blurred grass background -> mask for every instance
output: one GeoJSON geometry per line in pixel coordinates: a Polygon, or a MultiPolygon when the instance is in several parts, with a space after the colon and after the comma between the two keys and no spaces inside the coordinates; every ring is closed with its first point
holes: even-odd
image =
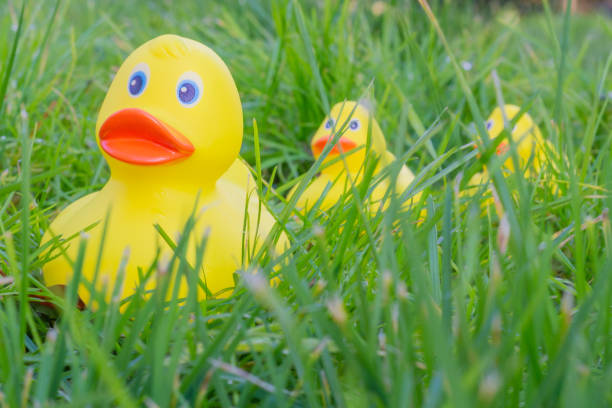
{"type": "MultiPolygon", "coordinates": [[[[608,406],[612,404],[612,306],[610,198],[612,24],[604,2],[580,2],[565,8],[561,2],[430,2],[447,44],[417,1],[362,1],[176,2],[6,1],[0,7],[0,269],[0,403],[6,406],[497,406],[608,406]],[[166,31],[193,38],[210,46],[226,61],[238,85],[245,114],[244,158],[255,164],[253,118],[257,123],[264,180],[275,174],[275,189],[281,193],[312,164],[307,142],[333,103],[366,95],[375,102],[375,114],[395,155],[403,157],[418,176],[412,191],[424,193],[415,211],[405,215],[393,204],[386,213],[367,218],[353,196],[325,217],[312,214],[301,225],[290,219],[285,226],[293,244],[279,270],[270,262],[261,264],[260,274],[277,274],[282,283],[275,289],[247,279],[229,300],[163,302],[162,288],[150,300],[138,299],[122,314],[113,302],[96,311],[74,311],[74,298],[50,300],[62,311],[60,317],[40,304],[35,296],[48,294],[40,281],[39,239],[59,209],[105,184],[109,173],[93,137],[97,112],[115,70],[134,47],[166,31]],[[462,198],[460,176],[497,165],[469,154],[478,134],[475,118],[484,117],[497,105],[496,87],[506,102],[525,106],[548,138],[566,158],[530,180],[519,176],[496,180],[502,212],[480,207],[484,192],[462,198]],[[423,225],[415,222],[421,207],[429,210],[423,225]]],[[[375,180],[366,179],[358,194],[364,195],[375,180]]],[[[285,203],[275,198],[272,206],[281,212],[285,203]]]]}

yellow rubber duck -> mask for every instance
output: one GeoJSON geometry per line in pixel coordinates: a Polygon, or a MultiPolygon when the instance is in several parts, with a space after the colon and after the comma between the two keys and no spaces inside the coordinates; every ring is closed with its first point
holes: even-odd
{"type": "MultiPolygon", "coordinates": [[[[555,149],[550,142],[544,139],[539,128],[535,123],[529,114],[525,112],[516,122],[510,132],[512,141],[515,145],[521,171],[524,171],[526,176],[529,177],[537,175],[545,163],[547,151],[552,153],[555,149]]],[[[504,113],[508,124],[510,124],[521,110],[519,106],[508,104],[503,106],[503,113],[499,106],[495,108],[485,123],[486,130],[490,139],[494,139],[499,136],[504,128],[504,113]]],[[[497,146],[496,154],[503,157],[508,156],[505,160],[502,166],[502,172],[509,173],[516,171],[512,157],[508,154],[510,147],[508,140],[504,140],[497,146]]],[[[486,170],[481,173],[475,174],[468,183],[468,187],[471,188],[490,181],[486,170]]]]}
{"type": "MultiPolygon", "coordinates": [[[[195,264],[197,246],[208,233],[203,261],[203,279],[209,292],[217,296],[228,296],[234,286],[234,272],[249,263],[246,252],[261,246],[274,224],[273,216],[259,203],[250,171],[238,157],[243,135],[243,119],[240,98],[230,71],[217,54],[201,43],[174,35],[162,35],[140,46],[122,64],[110,86],[99,113],[96,128],[97,141],[112,175],[103,188],[71,204],[58,215],[43,238],[42,245],[54,237],[60,237],[65,256],[56,248],[55,257],[41,268],[47,286],[66,285],[74,274],[71,264],[77,255],[79,233],[85,231],[87,245],[82,273],[85,279],[92,282],[101,243],[105,216],[109,216],[97,282],[98,288],[114,286],[123,257],[125,275],[120,294],[122,299],[131,296],[139,283],[139,268],[146,270],[153,263],[157,250],[161,260],[170,260],[172,251],[155,228],[156,223],[175,241],[192,213],[198,218],[189,240],[188,262],[195,264]],[[75,235],[77,239],[68,242],[64,239],[75,235]]],[[[81,284],[77,293],[87,305],[92,294],[81,284]]],[[[184,279],[179,288],[179,297],[187,295],[187,285],[184,279]]],[[[287,241],[281,235],[276,246],[277,252],[287,241]]],[[[155,275],[144,285],[149,289],[155,287],[155,275]]],[[[199,299],[206,298],[205,290],[198,287],[199,299]]]]}
{"type": "MultiPolygon", "coordinates": [[[[377,121],[373,118],[369,108],[362,103],[351,101],[346,101],[334,104],[329,116],[325,118],[311,140],[311,149],[315,160],[319,158],[328,143],[332,141],[335,135],[340,132],[341,136],[322,163],[320,173],[309,185],[297,201],[296,207],[298,211],[307,211],[320,201],[319,208],[324,211],[330,209],[350,188],[352,182],[358,184],[362,179],[366,157],[366,147],[369,129],[371,125],[369,154],[375,155],[378,161],[375,173],[379,173],[396,160],[395,156],[387,150],[384,136],[377,121]]],[[[391,179],[387,176],[374,189],[369,200],[369,211],[373,213],[378,210],[390,186],[391,179]]],[[[413,181],[415,177],[406,165],[402,165],[395,184],[395,193],[403,194],[413,181]]],[[[409,204],[418,199],[416,194],[405,204],[409,204]]],[[[297,184],[290,192],[289,197],[293,195],[297,188],[297,184]]],[[[388,204],[388,198],[384,205],[388,204]]]]}

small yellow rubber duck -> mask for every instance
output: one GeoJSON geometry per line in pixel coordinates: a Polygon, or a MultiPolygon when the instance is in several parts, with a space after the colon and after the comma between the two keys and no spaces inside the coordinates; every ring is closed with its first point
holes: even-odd
{"type": "MultiPolygon", "coordinates": [[[[74,274],[72,264],[78,252],[78,234],[86,231],[87,243],[82,274],[89,281],[93,281],[99,250],[104,243],[96,286],[108,285],[107,296],[115,283],[120,265],[125,262],[125,275],[120,294],[122,300],[131,295],[139,284],[139,268],[146,271],[160,250],[160,260],[172,258],[172,250],[156,230],[156,223],[175,241],[192,213],[197,220],[189,241],[187,260],[194,266],[198,244],[207,236],[203,265],[204,281],[209,292],[217,296],[228,296],[234,286],[233,273],[248,263],[246,252],[261,246],[275,222],[271,214],[259,203],[251,173],[238,157],[243,135],[243,118],[240,98],[230,71],[217,54],[201,43],[174,35],[163,35],[141,45],[124,61],[113,80],[100,110],[96,127],[97,142],[110,168],[111,177],[103,188],[72,203],[58,215],[43,238],[42,244],[57,236],[65,253],[56,248],[52,259],[41,268],[47,286],[66,285],[74,274]],[[107,232],[103,242],[103,226],[108,215],[107,232]],[[76,240],[64,241],[75,234],[76,240]]],[[[92,295],[83,284],[77,290],[81,299],[88,305],[92,295]]],[[[179,288],[179,297],[187,296],[187,284],[184,279],[179,288]]],[[[282,234],[276,246],[277,251],[287,243],[282,234]]],[[[155,287],[154,275],[145,285],[147,289],[155,287]]],[[[207,297],[205,291],[198,287],[199,299],[207,297]]]]}
{"type": "MultiPolygon", "coordinates": [[[[519,160],[520,169],[529,177],[538,173],[546,161],[546,151],[550,152],[554,151],[552,144],[548,141],[544,139],[538,127],[528,113],[524,113],[516,122],[510,133],[513,142],[516,146],[516,150],[519,160]]],[[[515,105],[506,105],[503,107],[504,113],[500,107],[495,108],[485,123],[486,129],[490,138],[495,139],[501,133],[504,128],[504,114],[509,125],[520,111],[520,107],[515,105]]],[[[477,186],[488,181],[488,176],[485,171],[475,174],[468,183],[469,187],[477,186]]],[[[510,146],[507,140],[503,140],[498,146],[496,150],[496,155],[504,157],[509,152],[510,146]]],[[[514,163],[512,157],[507,157],[504,162],[502,168],[506,172],[515,172],[514,163]]]]}
{"type": "MultiPolygon", "coordinates": [[[[379,173],[396,160],[395,156],[387,150],[384,136],[376,119],[372,117],[370,110],[363,102],[346,101],[334,104],[329,116],[325,118],[312,138],[310,146],[315,160],[319,158],[328,143],[332,141],[336,133],[342,133],[337,142],[322,163],[320,173],[309,185],[297,201],[296,207],[298,211],[307,211],[320,201],[319,208],[324,211],[335,205],[345,192],[349,190],[352,182],[359,183],[363,176],[369,127],[371,125],[369,154],[376,155],[378,161],[375,173],[379,173]]],[[[374,189],[369,200],[369,211],[373,213],[378,210],[390,186],[391,180],[387,176],[374,189]]],[[[414,174],[403,164],[395,182],[395,192],[399,194],[404,193],[414,179],[414,174]]],[[[419,199],[417,194],[410,199],[407,204],[419,199]]],[[[297,184],[289,193],[290,198],[297,189],[297,184]]]]}

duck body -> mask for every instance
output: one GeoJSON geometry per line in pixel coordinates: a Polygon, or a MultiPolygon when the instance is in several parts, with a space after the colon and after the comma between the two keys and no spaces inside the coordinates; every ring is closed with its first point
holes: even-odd
{"type": "MultiPolygon", "coordinates": [[[[164,35],[146,43],[133,52],[119,69],[101,108],[96,129],[98,143],[111,169],[111,177],[103,188],[72,203],[58,215],[43,238],[42,245],[56,236],[61,245],[52,248],[52,259],[43,266],[43,279],[48,286],[66,285],[73,276],[73,263],[79,251],[79,236],[87,239],[81,274],[86,281],[95,282],[98,289],[106,286],[107,297],[115,284],[121,282],[120,297],[124,299],[132,294],[141,283],[141,277],[157,259],[161,271],[174,253],[158,229],[162,230],[176,244],[191,216],[195,223],[188,238],[187,261],[194,267],[199,256],[203,258],[200,280],[205,282],[208,292],[217,296],[227,296],[235,285],[234,272],[248,265],[248,256],[261,246],[274,225],[274,218],[259,202],[252,176],[244,163],[237,157],[242,138],[242,110],[237,90],[227,67],[213,51],[200,43],[173,35],[164,35]],[[204,255],[197,253],[205,239],[204,255]],[[117,279],[120,268],[124,269],[122,281],[117,279]],[[147,89],[137,89],[144,82],[147,89]]],[[[83,284],[78,289],[79,295],[86,304],[91,300],[90,290],[83,284]]],[[[158,274],[154,272],[144,285],[148,289],[154,288],[158,274]]],[[[182,279],[179,289],[179,298],[188,294],[187,281],[182,279]]],[[[198,287],[199,298],[208,297],[204,288],[198,287]]],[[[276,249],[287,242],[282,235],[276,249]]]]}
{"type": "MultiPolygon", "coordinates": [[[[546,149],[552,149],[552,144],[544,139],[539,128],[528,113],[523,113],[510,131],[510,135],[513,142],[515,144],[521,170],[525,170],[529,173],[533,172],[537,173],[545,163],[546,155],[546,149]],[[527,164],[531,164],[528,169],[527,164]]],[[[504,128],[504,114],[509,125],[521,111],[519,106],[509,104],[503,107],[503,113],[501,107],[496,107],[491,114],[485,124],[490,138],[494,139],[500,135],[504,128]]],[[[498,147],[496,153],[500,156],[508,155],[510,147],[507,140],[503,140],[498,147]]],[[[512,157],[507,157],[503,164],[504,169],[510,172],[516,171],[512,157]]]]}
{"type": "MultiPolygon", "coordinates": [[[[503,140],[497,147],[496,154],[504,159],[501,170],[505,174],[510,174],[519,171],[523,173],[528,177],[536,177],[546,163],[547,152],[554,152],[554,146],[543,137],[539,128],[528,113],[523,113],[510,131],[510,135],[512,142],[515,146],[518,159],[519,169],[515,168],[513,158],[509,155],[510,147],[508,140],[503,140]]],[[[509,104],[503,106],[503,110],[499,107],[495,108],[485,123],[489,138],[494,139],[500,135],[505,125],[504,114],[509,125],[521,111],[519,106],[509,104]]],[[[468,187],[475,187],[490,182],[486,168],[483,172],[475,174],[468,183],[468,187]]]]}
{"type": "MultiPolygon", "coordinates": [[[[351,183],[358,184],[362,178],[362,174],[358,173],[350,173],[345,170],[337,171],[327,171],[324,169],[308,186],[298,200],[296,206],[297,208],[308,210],[317,205],[321,210],[326,211],[336,205],[345,194],[351,190],[351,183]]],[[[391,181],[388,176],[380,180],[371,192],[368,202],[369,211],[372,213],[376,212],[385,199],[387,193],[391,186],[391,181]]],[[[414,179],[414,174],[403,164],[394,185],[394,192],[400,194],[407,190],[414,179]]],[[[383,164],[378,164],[375,174],[379,172],[387,166],[383,164]]],[[[291,194],[296,190],[295,186],[291,194]]]]}
{"type": "MultiPolygon", "coordinates": [[[[114,284],[122,261],[127,262],[121,290],[121,299],[129,296],[140,283],[138,268],[146,271],[154,261],[159,251],[158,260],[162,263],[171,259],[173,251],[157,229],[156,224],[176,243],[191,216],[196,220],[187,250],[187,258],[191,266],[195,265],[198,249],[202,247],[202,240],[206,239],[204,256],[202,261],[207,289],[214,295],[222,296],[221,291],[234,287],[234,272],[248,265],[248,253],[259,247],[274,224],[274,220],[264,207],[257,226],[258,199],[254,192],[250,196],[242,186],[229,179],[220,179],[213,189],[206,191],[177,187],[157,186],[152,193],[150,184],[139,188],[110,180],[100,191],[92,193],[69,205],[54,221],[44,239],[43,244],[53,236],[75,237],[65,248],[69,260],[75,260],[78,253],[78,242],[83,232],[87,242],[82,273],[86,281],[93,282],[99,253],[102,247],[97,283],[100,290],[104,284],[114,284]],[[245,230],[245,223],[248,238],[242,239],[245,230]],[[245,217],[245,207],[249,211],[245,217]]],[[[47,286],[66,285],[70,280],[74,271],[67,259],[60,255],[46,264],[42,270],[47,286]]],[[[83,287],[78,289],[81,299],[88,305],[90,298],[89,291],[83,287]]],[[[185,297],[188,289],[184,281],[179,290],[179,297],[185,297]]],[[[199,298],[206,298],[205,289],[198,287],[199,298]]],[[[146,288],[152,289],[156,282],[153,276],[146,288]]]]}
{"type": "MultiPolygon", "coordinates": [[[[327,144],[332,142],[335,134],[341,133],[336,144],[323,161],[321,172],[310,183],[297,200],[296,207],[299,211],[308,211],[317,205],[320,210],[326,211],[333,207],[351,188],[352,184],[358,184],[362,180],[366,155],[377,161],[374,173],[378,174],[396,161],[395,156],[386,150],[386,143],[380,127],[367,108],[357,102],[345,101],[335,105],[312,138],[311,147],[315,160],[321,155],[327,144]],[[370,136],[369,148],[367,152],[368,132],[370,136]]],[[[371,213],[378,211],[382,205],[384,209],[388,203],[385,197],[392,186],[394,194],[403,194],[414,180],[414,175],[405,164],[402,164],[399,172],[393,183],[389,175],[379,181],[370,194],[367,205],[371,213]]],[[[413,196],[405,205],[412,203],[419,196],[413,196]]],[[[289,193],[290,198],[296,192],[297,186],[289,193]]]]}

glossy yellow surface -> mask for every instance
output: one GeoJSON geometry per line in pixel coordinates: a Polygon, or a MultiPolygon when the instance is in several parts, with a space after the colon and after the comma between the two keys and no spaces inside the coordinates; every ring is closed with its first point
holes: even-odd
{"type": "MultiPolygon", "coordinates": [[[[551,143],[543,138],[540,130],[528,113],[524,113],[515,123],[510,132],[512,142],[515,146],[519,161],[520,171],[529,177],[537,174],[544,164],[546,160],[547,151],[551,153],[554,149],[551,143]]],[[[489,137],[492,139],[498,137],[504,128],[504,112],[506,117],[506,122],[510,125],[520,111],[520,107],[513,105],[505,105],[503,113],[499,106],[495,108],[485,123],[489,137]]],[[[506,173],[516,171],[510,151],[510,146],[507,140],[502,140],[498,146],[496,152],[498,156],[505,158],[502,167],[502,171],[506,173]]],[[[468,186],[477,186],[490,181],[486,170],[481,173],[475,174],[468,183],[468,186]]]]}
{"type": "MultiPolygon", "coordinates": [[[[88,195],[71,204],[58,215],[43,238],[43,244],[55,235],[65,239],[76,234],[77,238],[63,244],[65,256],[56,251],[57,257],[43,266],[44,282],[49,286],[68,284],[74,272],[71,265],[77,254],[79,236],[87,240],[83,272],[85,280],[92,281],[102,241],[103,225],[108,214],[108,228],[104,241],[97,286],[114,286],[122,259],[126,256],[125,277],[120,294],[122,298],[130,296],[139,282],[139,268],[148,269],[159,250],[162,263],[170,259],[173,252],[153,227],[157,223],[175,242],[191,214],[197,216],[197,223],[189,239],[188,262],[195,264],[197,244],[208,234],[203,264],[204,278],[210,293],[227,296],[234,285],[234,272],[248,264],[246,249],[250,252],[261,245],[274,224],[274,219],[263,205],[258,221],[259,204],[253,179],[248,169],[238,157],[243,135],[243,120],[240,98],[230,71],[216,53],[201,43],[174,35],[162,35],[140,46],[124,61],[111,84],[98,115],[96,134],[99,143],[99,130],[109,115],[127,108],[137,108],[147,112],[185,136],[194,147],[193,155],[176,161],[154,165],[137,165],[118,160],[102,151],[111,171],[110,179],[101,190],[88,195]],[[201,96],[197,102],[187,107],[178,99],[177,85],[184,76],[201,80],[201,96]],[[134,70],[144,66],[148,74],[147,83],[142,93],[134,97],[129,91],[129,81],[134,70]],[[85,234],[78,234],[91,226],[85,234]]],[[[78,294],[86,304],[92,294],[81,284],[78,294]]],[[[179,296],[185,296],[187,292],[186,282],[182,281],[179,296]]],[[[146,288],[155,287],[156,279],[154,273],[146,288]]],[[[279,240],[277,250],[287,243],[283,235],[279,240]]],[[[199,298],[205,298],[205,292],[199,287],[199,298]]]]}
{"type": "MultiPolygon", "coordinates": [[[[296,206],[299,211],[309,210],[320,200],[320,209],[325,211],[335,205],[345,192],[350,190],[351,183],[359,183],[363,175],[369,128],[371,126],[369,154],[373,155],[378,161],[375,173],[379,173],[396,160],[395,156],[387,150],[384,136],[376,120],[367,108],[355,101],[345,101],[337,104],[332,108],[329,116],[325,118],[311,140],[311,146],[314,158],[318,159],[321,153],[321,144],[316,144],[322,140],[329,139],[339,132],[341,136],[338,145],[349,145],[353,148],[336,153],[332,151],[323,161],[320,174],[314,178],[299,198],[296,206]]],[[[378,211],[391,183],[390,177],[386,177],[374,188],[367,206],[372,213],[378,211]]],[[[395,194],[403,194],[414,179],[414,175],[406,166],[402,165],[394,186],[395,194]]],[[[419,195],[414,195],[405,205],[417,200],[419,195]]],[[[289,196],[295,193],[297,186],[292,189],[289,196]]],[[[383,205],[389,204],[387,199],[383,205]]]]}
{"type": "MultiPolygon", "coordinates": [[[[510,133],[518,155],[521,168],[524,169],[533,155],[533,161],[529,169],[537,172],[544,163],[546,157],[545,154],[546,148],[551,149],[552,145],[542,137],[540,130],[528,113],[524,113],[516,122],[510,133]]],[[[496,107],[488,118],[486,124],[490,138],[494,139],[501,133],[504,127],[504,119],[502,111],[499,107],[496,107]]],[[[513,105],[505,105],[504,109],[509,125],[520,111],[520,107],[513,105]]],[[[498,147],[497,151],[499,155],[503,155],[509,152],[509,147],[508,143],[505,139],[498,147]]],[[[504,163],[504,167],[511,171],[515,170],[512,158],[508,157],[504,163]]]]}

